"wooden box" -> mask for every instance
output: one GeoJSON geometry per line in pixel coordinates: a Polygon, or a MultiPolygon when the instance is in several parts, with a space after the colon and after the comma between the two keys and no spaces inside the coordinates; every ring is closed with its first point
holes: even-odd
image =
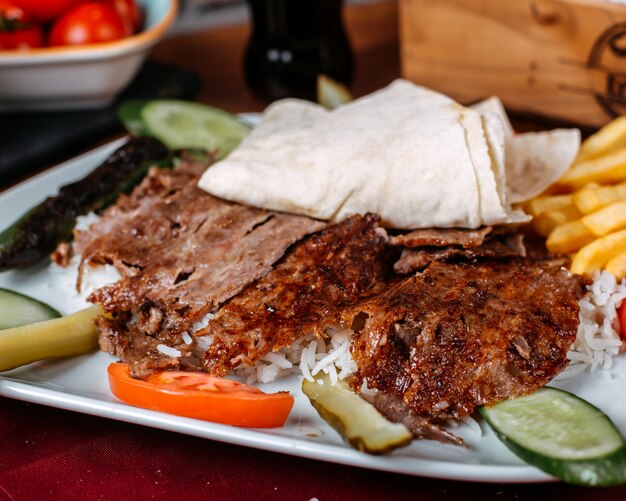
{"type": "Polygon", "coordinates": [[[603,125],[616,116],[626,113],[626,6],[602,0],[399,0],[402,73],[404,77],[447,94],[465,104],[493,95],[499,96],[510,110],[553,118],[557,120],[595,127],[603,125]]]}

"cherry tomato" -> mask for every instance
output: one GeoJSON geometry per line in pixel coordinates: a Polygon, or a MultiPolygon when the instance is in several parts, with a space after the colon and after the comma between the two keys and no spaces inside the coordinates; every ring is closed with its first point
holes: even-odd
{"type": "Polygon", "coordinates": [[[622,340],[626,342],[626,300],[623,300],[620,306],[617,311],[618,313],[618,317],[619,321],[622,340]]]}
{"type": "Polygon", "coordinates": [[[66,45],[79,45],[112,41],[125,37],[124,26],[118,14],[108,4],[96,2],[81,3],[64,14],[53,24],[50,34],[49,42],[51,46],[66,45]]]}
{"type": "Polygon", "coordinates": [[[114,363],[108,366],[109,383],[112,393],[121,400],[134,406],[202,420],[247,427],[278,427],[284,424],[293,405],[293,397],[286,392],[267,394],[252,386],[198,372],[165,371],[150,376],[144,381],[133,379],[126,364],[114,363]]]}
{"type": "Polygon", "coordinates": [[[121,18],[125,28],[127,37],[141,30],[143,16],[141,9],[135,0],[106,0],[107,3],[112,6],[121,18]]]}
{"type": "Polygon", "coordinates": [[[17,6],[14,2],[7,0],[0,0],[0,29],[6,30],[11,27],[10,23],[29,23],[31,20],[21,7],[17,6]]]}
{"type": "Polygon", "coordinates": [[[48,22],[53,20],[73,6],[81,2],[83,0],[13,0],[15,4],[22,8],[33,20],[40,22],[48,22]]]}
{"type": "Polygon", "coordinates": [[[8,0],[0,0],[0,50],[11,49],[25,49],[43,46],[44,39],[41,27],[35,25],[21,8],[8,0]]]}
{"type": "Polygon", "coordinates": [[[31,26],[33,27],[7,32],[0,31],[0,50],[11,49],[25,49],[41,47],[43,46],[44,38],[41,28],[37,26],[31,26]]]}

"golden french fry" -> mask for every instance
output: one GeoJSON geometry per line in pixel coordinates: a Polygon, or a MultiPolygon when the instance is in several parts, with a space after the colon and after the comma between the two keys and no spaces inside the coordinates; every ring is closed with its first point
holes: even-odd
{"type": "Polygon", "coordinates": [[[583,217],[581,220],[590,230],[595,236],[599,237],[626,227],[626,202],[619,202],[607,206],[597,211],[583,217]]]}
{"type": "Polygon", "coordinates": [[[539,235],[546,237],[557,227],[569,222],[574,221],[580,218],[581,214],[575,206],[571,205],[558,209],[550,210],[546,212],[542,212],[536,217],[532,221],[533,226],[539,235]]]}
{"type": "Polygon", "coordinates": [[[548,250],[553,253],[568,254],[579,250],[594,240],[594,235],[579,219],[562,225],[555,228],[548,236],[546,243],[548,250]]]}
{"type": "Polygon", "coordinates": [[[566,195],[544,196],[536,197],[528,202],[525,207],[526,211],[531,215],[535,217],[542,213],[554,210],[559,210],[573,205],[573,194],[564,194],[566,195]]]}
{"type": "Polygon", "coordinates": [[[582,143],[578,158],[576,160],[574,165],[580,162],[598,157],[609,153],[626,146],[626,116],[621,116],[605,126],[582,143]]]}
{"type": "Polygon", "coordinates": [[[601,157],[584,161],[573,167],[565,173],[558,183],[561,185],[573,188],[579,188],[590,182],[596,182],[600,184],[608,184],[626,179],[626,148],[623,148],[601,157]]]}
{"type": "Polygon", "coordinates": [[[589,214],[613,203],[621,201],[626,201],[626,182],[612,186],[605,186],[593,188],[586,187],[573,194],[573,203],[582,214],[589,214]]]}
{"type": "Polygon", "coordinates": [[[602,237],[592,242],[580,249],[573,261],[571,267],[571,271],[580,274],[591,274],[596,271],[604,268],[611,259],[622,253],[626,252],[626,230],[622,230],[602,237]]]}
{"type": "Polygon", "coordinates": [[[613,274],[619,280],[626,277],[626,252],[622,252],[611,259],[607,262],[605,269],[609,272],[613,274]]]}

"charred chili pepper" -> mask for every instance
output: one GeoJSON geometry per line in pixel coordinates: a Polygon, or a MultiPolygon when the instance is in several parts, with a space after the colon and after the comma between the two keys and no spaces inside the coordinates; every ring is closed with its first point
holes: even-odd
{"type": "Polygon", "coordinates": [[[81,180],[61,187],[57,195],[50,197],[37,206],[33,208],[0,234],[0,271],[32,265],[52,252],[60,242],[67,241],[71,239],[77,216],[93,211],[98,212],[114,202],[121,193],[128,193],[146,174],[149,168],[156,164],[165,164],[171,158],[169,149],[156,139],[144,137],[131,139],[117,150],[101,165],[81,180]]]}

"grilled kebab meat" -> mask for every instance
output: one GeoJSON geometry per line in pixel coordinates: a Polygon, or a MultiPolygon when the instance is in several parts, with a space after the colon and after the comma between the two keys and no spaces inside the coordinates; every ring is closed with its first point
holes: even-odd
{"type": "Polygon", "coordinates": [[[100,318],[98,324],[101,347],[128,363],[134,375],[143,376],[161,368],[196,367],[199,362],[192,357],[192,346],[184,342],[184,333],[192,329],[193,325],[255,280],[266,274],[290,245],[309,233],[323,228],[324,224],[306,217],[267,211],[229,202],[210,196],[196,187],[197,177],[207,165],[188,164],[170,172],[154,170],[133,193],[107,212],[93,229],[77,235],[76,246],[82,253],[81,274],[90,263],[114,265],[122,277],[118,282],[96,290],[89,297],[90,301],[100,303],[108,313],[115,313],[114,319],[100,318]],[[158,350],[159,343],[178,349],[182,357],[170,357],[158,350]]]}
{"type": "Polygon", "coordinates": [[[391,237],[389,244],[403,248],[400,257],[394,265],[394,269],[397,273],[405,275],[425,269],[433,261],[452,262],[469,262],[487,259],[505,259],[523,256],[527,254],[523,235],[510,228],[494,228],[487,226],[475,230],[457,229],[422,229],[391,237]]]}
{"type": "Polygon", "coordinates": [[[338,313],[344,308],[364,298],[380,292],[386,287],[390,264],[387,258],[386,235],[378,225],[379,217],[368,214],[364,216],[354,216],[307,238],[294,246],[280,263],[269,273],[235,297],[217,313],[205,329],[195,334],[212,336],[211,345],[202,358],[204,369],[213,374],[224,375],[240,363],[251,365],[271,350],[275,351],[290,345],[299,337],[312,333],[324,338],[326,328],[338,324],[338,313]]]}
{"type": "Polygon", "coordinates": [[[352,353],[358,367],[356,386],[366,379],[368,387],[379,390],[372,399],[377,408],[391,420],[405,422],[416,436],[459,443],[437,424],[449,419],[459,419],[472,413],[477,406],[493,404],[502,400],[530,393],[542,387],[567,365],[566,353],[575,339],[578,325],[578,303],[584,292],[585,280],[550,261],[515,258],[505,261],[489,261],[457,264],[434,262],[424,271],[393,285],[384,292],[342,312],[344,326],[362,324],[353,338],[352,353]]]}
{"type": "Polygon", "coordinates": [[[460,445],[464,442],[443,428],[442,423],[471,414],[475,408],[534,391],[549,382],[567,363],[566,353],[575,338],[578,324],[578,301],[584,290],[584,280],[560,268],[561,261],[522,258],[520,242],[487,227],[479,230],[421,230],[389,239],[375,215],[355,216],[330,226],[308,218],[252,208],[212,197],[196,188],[197,176],[207,165],[187,162],[172,172],[153,170],[131,196],[122,198],[90,231],[77,233],[74,248],[82,254],[81,274],[89,264],[113,263],[123,278],[92,293],[89,300],[100,303],[114,316],[100,318],[97,324],[101,347],[128,363],[134,376],[143,377],[162,369],[196,369],[223,376],[241,364],[252,365],[270,351],[286,347],[309,332],[324,337],[328,328],[353,329],[352,354],[359,369],[352,382],[358,390],[364,380],[377,391],[366,396],[390,420],[403,422],[416,436],[460,445]],[[425,270],[407,278],[393,273],[394,262],[396,271],[425,270]],[[409,255],[414,262],[404,270],[397,268],[409,255]],[[208,339],[205,353],[198,352],[208,339]],[[217,313],[205,324],[209,313],[217,313]]]}
{"type": "Polygon", "coordinates": [[[490,226],[485,226],[478,229],[459,229],[455,228],[449,229],[428,228],[415,230],[408,233],[390,237],[390,244],[396,246],[401,246],[410,248],[426,246],[447,247],[453,245],[457,245],[463,248],[472,248],[480,246],[484,241],[486,236],[490,234],[494,229],[490,226]]]}

